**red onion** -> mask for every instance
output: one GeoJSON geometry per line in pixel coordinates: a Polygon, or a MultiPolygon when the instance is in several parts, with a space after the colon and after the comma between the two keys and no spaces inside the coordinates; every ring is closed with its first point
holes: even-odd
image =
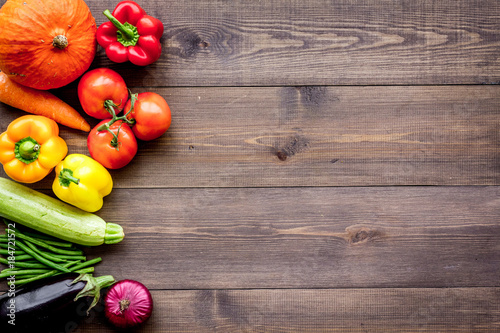
{"type": "Polygon", "coordinates": [[[153,299],[148,289],[141,283],[137,281],[126,279],[128,280],[122,280],[113,285],[108,291],[105,298],[105,315],[112,324],[120,328],[130,328],[141,324],[147,320],[151,315],[153,307],[153,299]]]}

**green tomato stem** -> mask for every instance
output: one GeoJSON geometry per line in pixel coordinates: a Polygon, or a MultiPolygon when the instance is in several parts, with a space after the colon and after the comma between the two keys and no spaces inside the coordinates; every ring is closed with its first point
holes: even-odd
{"type": "Polygon", "coordinates": [[[118,152],[120,145],[118,136],[122,125],[125,124],[132,126],[135,124],[135,119],[127,119],[128,115],[132,112],[138,97],[138,94],[133,94],[129,91],[131,105],[130,109],[122,116],[117,116],[114,108],[118,106],[111,100],[107,100],[104,102],[104,106],[112,116],[112,119],[96,128],[98,132],[103,131],[108,131],[113,137],[110,143],[112,147],[114,147],[118,152]],[[118,128],[116,135],[110,128],[116,121],[123,121],[118,128]]]}
{"type": "Polygon", "coordinates": [[[132,111],[136,102],[138,94],[132,94],[129,89],[129,93],[131,102],[131,108],[127,113],[122,116],[117,116],[114,108],[118,106],[111,100],[107,100],[104,102],[104,106],[111,115],[112,116],[111,120],[103,124],[97,128],[97,131],[101,131],[108,130],[108,132],[112,124],[120,120],[125,123],[131,126],[135,125],[135,119],[128,119],[127,117],[132,111]]]}

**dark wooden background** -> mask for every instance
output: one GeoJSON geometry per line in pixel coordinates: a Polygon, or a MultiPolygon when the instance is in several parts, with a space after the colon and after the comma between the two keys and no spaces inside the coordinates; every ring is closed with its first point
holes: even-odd
{"type": "MultiPolygon", "coordinates": [[[[172,110],[173,125],[163,137],[140,145],[140,150],[131,165],[111,172],[116,186],[97,215],[123,226],[127,235],[123,243],[87,249],[88,256],[103,256],[95,274],[139,280],[152,290],[156,307],[152,319],[137,332],[500,332],[500,6],[499,0],[264,0],[238,0],[162,1],[138,1],[147,12],[165,22],[161,60],[147,67],[111,63],[100,48],[92,67],[110,67],[121,74],[133,92],[154,91],[165,97],[172,110]]],[[[85,133],[61,126],[61,136],[67,141],[70,153],[88,154],[85,133]]],[[[77,328],[77,333],[112,332],[97,310],[77,328]]],[[[76,94],[76,82],[52,92],[83,113],[76,94]]],[[[115,8],[116,0],[87,1],[98,25],[105,21],[102,10],[115,8]]],[[[23,112],[4,105],[0,105],[0,131],[23,112]]],[[[52,175],[31,186],[51,195],[52,175]]],[[[99,121],[86,117],[93,126],[99,121]]]]}

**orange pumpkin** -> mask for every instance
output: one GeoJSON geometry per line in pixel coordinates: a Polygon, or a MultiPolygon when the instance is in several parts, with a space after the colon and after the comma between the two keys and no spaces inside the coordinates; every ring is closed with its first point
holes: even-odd
{"type": "Polygon", "coordinates": [[[84,0],[8,0],[0,9],[0,70],[8,75],[13,81],[32,88],[44,90],[61,87],[75,80],[89,68],[96,54],[96,25],[95,20],[84,0]]]}

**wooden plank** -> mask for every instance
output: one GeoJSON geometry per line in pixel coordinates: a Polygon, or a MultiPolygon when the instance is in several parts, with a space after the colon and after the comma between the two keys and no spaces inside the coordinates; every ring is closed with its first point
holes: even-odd
{"type": "MultiPolygon", "coordinates": [[[[399,87],[263,87],[239,88],[132,88],[137,92],[151,90],[160,93],[170,104],[173,115],[172,126],[164,136],[152,142],[142,142],[137,157],[127,167],[113,172],[116,187],[230,187],[253,186],[356,186],[379,185],[500,185],[500,148],[499,144],[500,112],[500,86],[485,86],[399,87]]],[[[86,133],[61,127],[61,135],[67,140],[70,152],[87,154],[86,133]]],[[[4,105],[0,105],[0,130],[5,130],[9,122],[24,113],[4,105]]],[[[81,111],[75,90],[64,90],[63,97],[81,111]]],[[[50,188],[52,179],[33,185],[40,188],[50,188]]],[[[98,120],[87,118],[93,126],[98,120]]]]}
{"type": "Polygon", "coordinates": [[[497,286],[500,269],[500,220],[498,214],[500,187],[466,187],[436,188],[421,187],[417,188],[304,188],[268,189],[208,189],[201,192],[190,189],[168,190],[127,190],[115,192],[101,213],[107,221],[122,223],[128,236],[121,245],[92,249],[91,254],[104,255],[106,259],[99,266],[99,272],[142,279],[156,289],[263,288],[416,287],[491,286],[497,286]],[[134,272],[115,265],[125,258],[134,272]]]}
{"type": "Polygon", "coordinates": [[[416,287],[497,287],[500,270],[500,228],[499,209],[500,187],[454,187],[283,188],[165,189],[118,189],[113,191],[98,214],[107,221],[122,224],[126,234],[125,240],[118,244],[85,249],[89,258],[102,256],[103,261],[96,266],[96,275],[112,274],[117,279],[129,278],[143,281],[153,289],[228,289],[251,288],[359,288],[416,287]]]}
{"type": "MultiPolygon", "coordinates": [[[[250,1],[242,0],[230,2],[205,0],[193,2],[185,1],[141,1],[146,11],[161,19],[165,25],[165,34],[162,40],[163,54],[159,62],[140,70],[128,70],[129,66],[110,63],[101,47],[93,65],[123,69],[127,82],[140,86],[184,86],[301,85],[457,84],[496,84],[500,82],[500,45],[499,2],[495,0],[469,1],[445,1],[423,0],[416,3],[405,1],[369,0],[330,1],[326,0],[292,1],[269,0],[265,1],[250,1]]],[[[107,20],[101,13],[105,8],[113,9],[116,3],[110,0],[102,1],[88,1],[98,25],[107,20]]]]}
{"type": "MultiPolygon", "coordinates": [[[[313,332],[493,332],[500,331],[500,288],[391,289],[385,289],[291,290],[200,290],[152,291],[155,308],[152,316],[140,332],[313,332]]],[[[78,332],[115,332],[106,325],[101,311],[95,311],[80,324],[78,332]]]]}
{"type": "MultiPolygon", "coordinates": [[[[415,3],[404,1],[371,0],[329,1],[325,0],[293,1],[270,0],[264,1],[251,1],[241,0],[232,2],[204,0],[196,1],[183,0],[179,1],[140,1],[146,11],[164,22],[166,31],[162,40],[163,53],[161,59],[154,64],[137,70],[130,70],[129,64],[114,64],[108,60],[103,49],[99,47],[94,65],[124,70],[127,83],[140,86],[207,86],[272,85],[353,85],[396,84],[496,84],[500,81],[500,63],[498,59],[500,48],[499,2],[495,0],[483,0],[479,3],[465,0],[455,1],[422,0],[415,3]]],[[[101,11],[114,8],[116,1],[87,0],[98,26],[106,21],[101,11]]]]}

